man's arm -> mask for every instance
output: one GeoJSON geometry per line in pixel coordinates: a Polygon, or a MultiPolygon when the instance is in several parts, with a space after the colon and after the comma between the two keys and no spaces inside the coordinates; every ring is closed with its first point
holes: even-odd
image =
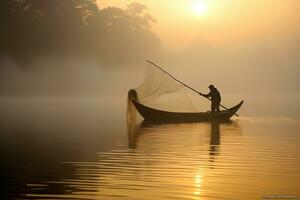
{"type": "Polygon", "coordinates": [[[205,94],[199,93],[199,95],[203,96],[209,98],[207,97],[211,97],[211,92],[207,94],[205,94]]]}

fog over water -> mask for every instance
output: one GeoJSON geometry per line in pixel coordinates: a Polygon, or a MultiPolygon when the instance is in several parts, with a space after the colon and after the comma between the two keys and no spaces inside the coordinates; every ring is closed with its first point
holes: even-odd
{"type": "Polygon", "coordinates": [[[226,198],[235,199],[260,199],[262,195],[277,194],[297,194],[299,179],[299,119],[287,117],[246,117],[248,105],[241,113],[242,117],[233,119],[230,123],[219,124],[209,123],[154,125],[143,124],[140,118],[126,125],[126,98],[49,98],[19,98],[8,98],[0,101],[0,156],[5,162],[1,163],[0,179],[0,194],[9,199],[57,199],[61,198],[78,199],[95,199],[99,200],[114,199],[138,199],[142,196],[149,200],[156,199],[167,200],[176,199],[194,199],[200,197],[206,199],[226,198]],[[257,186],[255,190],[249,189],[257,186]]]}
{"type": "MultiPolygon", "coordinates": [[[[290,58],[295,60],[294,63],[287,59],[274,55],[274,58],[270,55],[259,59],[250,59],[251,55],[245,55],[236,57],[228,52],[210,52],[206,51],[198,54],[205,55],[203,58],[190,60],[183,56],[175,56],[171,59],[164,58],[153,60],[162,66],[179,79],[200,91],[204,93],[208,92],[207,86],[212,83],[221,91],[223,103],[229,107],[234,105],[241,100],[245,100],[245,104],[241,112],[246,115],[281,116],[299,116],[300,111],[298,104],[300,96],[298,91],[299,85],[299,80],[297,77],[299,70],[296,63],[297,57],[290,55],[290,58]]],[[[16,100],[25,98],[48,99],[70,99],[74,98],[85,99],[110,99],[121,104],[125,102],[128,90],[139,86],[143,81],[147,72],[147,66],[144,64],[128,66],[116,66],[113,68],[101,65],[92,59],[78,59],[69,57],[62,59],[53,58],[39,59],[25,66],[19,64],[12,59],[6,59],[1,61],[0,76],[0,92],[2,99],[14,98],[16,100]]],[[[203,109],[209,109],[209,101],[204,101],[203,109]]],[[[195,57],[199,57],[194,52],[195,57]]]]}

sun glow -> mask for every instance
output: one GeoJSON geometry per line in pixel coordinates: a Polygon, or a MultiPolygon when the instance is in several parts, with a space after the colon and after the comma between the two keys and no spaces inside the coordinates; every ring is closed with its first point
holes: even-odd
{"type": "Polygon", "coordinates": [[[202,1],[200,1],[198,0],[194,2],[192,6],[193,12],[196,16],[200,16],[204,15],[207,11],[207,9],[208,9],[206,4],[202,1]]]}

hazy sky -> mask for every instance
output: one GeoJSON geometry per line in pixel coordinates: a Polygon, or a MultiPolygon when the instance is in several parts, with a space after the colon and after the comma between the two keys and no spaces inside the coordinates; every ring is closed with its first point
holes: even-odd
{"type": "MultiPolygon", "coordinates": [[[[138,63],[142,62],[146,59],[151,59],[182,81],[204,93],[208,91],[207,86],[214,83],[221,92],[224,104],[233,105],[242,99],[246,102],[245,109],[255,108],[253,112],[266,108],[270,114],[275,109],[281,109],[285,112],[294,112],[299,114],[300,84],[300,54],[300,0],[145,0],[98,0],[100,8],[115,6],[123,8],[134,1],[144,4],[149,8],[149,12],[157,19],[157,23],[153,25],[153,30],[158,34],[167,50],[161,52],[157,55],[145,52],[145,58],[135,58],[138,63]],[[254,103],[259,100],[259,105],[254,103]]],[[[29,69],[8,58],[0,61],[0,90],[0,94],[15,95],[52,95],[56,96],[97,95],[103,96],[108,95],[120,95],[122,103],[127,95],[127,91],[131,88],[135,88],[144,80],[146,66],[139,64],[134,64],[129,67],[121,64],[111,67],[99,65],[95,60],[89,58],[83,59],[74,57],[62,59],[50,57],[33,60],[29,69]],[[131,73],[135,73],[135,78],[127,75],[131,73]]],[[[113,52],[121,52],[125,49],[118,45],[105,49],[113,52]]]]}
{"type": "Polygon", "coordinates": [[[98,0],[100,8],[111,6],[115,6],[123,8],[128,4],[132,2],[138,2],[144,4],[149,8],[149,12],[158,20],[153,28],[160,36],[165,46],[169,48],[179,48],[187,46],[195,39],[203,39],[213,46],[225,46],[237,42],[269,40],[269,38],[286,39],[297,39],[299,42],[300,34],[300,15],[299,11],[300,5],[300,0],[206,0],[117,0],[98,0]]]}

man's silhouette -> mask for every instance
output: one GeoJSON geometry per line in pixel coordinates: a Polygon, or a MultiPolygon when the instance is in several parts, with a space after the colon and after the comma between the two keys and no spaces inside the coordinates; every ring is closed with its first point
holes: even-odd
{"type": "Polygon", "coordinates": [[[209,86],[210,92],[207,94],[198,93],[201,95],[208,98],[209,97],[211,97],[211,111],[213,112],[217,111],[218,113],[220,110],[220,108],[219,108],[221,100],[221,96],[218,90],[212,85],[209,86]]]}

